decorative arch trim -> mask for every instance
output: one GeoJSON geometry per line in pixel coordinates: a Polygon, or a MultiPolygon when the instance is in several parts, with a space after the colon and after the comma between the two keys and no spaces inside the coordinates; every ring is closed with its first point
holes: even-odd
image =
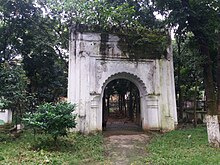
{"type": "Polygon", "coordinates": [[[145,89],[147,89],[144,82],[138,76],[131,73],[125,72],[119,72],[114,74],[113,74],[107,78],[104,82],[101,87],[101,91],[105,91],[104,90],[107,85],[107,84],[116,79],[125,79],[130,81],[136,85],[139,90],[141,95],[145,95],[147,94],[147,90],[145,89]]]}

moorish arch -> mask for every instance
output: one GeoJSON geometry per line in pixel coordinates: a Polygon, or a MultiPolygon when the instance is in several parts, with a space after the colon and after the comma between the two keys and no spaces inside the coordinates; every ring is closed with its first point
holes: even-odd
{"type": "MultiPolygon", "coordinates": [[[[102,116],[102,125],[102,129],[107,129],[110,124],[110,128],[114,128],[116,131],[115,127],[118,127],[118,129],[124,128],[128,129],[128,127],[134,128],[141,127],[142,127],[142,121],[144,114],[144,109],[145,97],[143,97],[147,95],[146,87],[143,81],[136,75],[126,72],[119,72],[110,76],[103,84],[101,93],[102,103],[101,101],[102,112],[101,110],[102,116]],[[128,99],[130,102],[129,98],[125,98],[125,95],[123,96],[125,101],[124,108],[127,113],[123,111],[124,112],[120,112],[120,105],[118,105],[119,101],[119,100],[112,101],[113,104],[116,104],[117,109],[115,106],[110,109],[114,109],[114,114],[113,112],[109,112],[109,97],[108,96],[107,103],[103,100],[105,100],[106,87],[115,81],[119,82],[123,80],[125,83],[125,80],[128,84],[129,82],[133,84],[133,88],[137,88],[137,92],[138,101],[136,105],[137,106],[132,107],[132,108],[129,107],[129,103],[127,103],[128,99]],[[132,112],[130,113],[134,114],[132,120],[129,116],[129,112],[131,108],[133,110],[131,110],[132,112]],[[107,108],[108,110],[104,110],[107,108]],[[104,105],[107,104],[108,106],[104,105]],[[113,116],[115,115],[116,117],[113,116]]],[[[136,98],[134,98],[132,105],[136,102],[136,98]]],[[[114,99],[115,94],[111,95],[114,99]]],[[[129,93],[129,91],[126,92],[129,93]]],[[[111,100],[110,103],[111,105],[111,100]]]]}
{"type": "Polygon", "coordinates": [[[143,81],[144,80],[140,80],[142,79],[138,77],[138,76],[131,73],[125,72],[118,72],[114,74],[113,74],[106,79],[106,80],[101,87],[101,90],[103,94],[103,90],[107,85],[107,84],[113,80],[118,79],[125,79],[130,81],[134,83],[138,88],[140,92],[140,94],[144,96],[145,95],[147,95],[147,90],[145,85],[143,81]]]}
{"type": "Polygon", "coordinates": [[[78,31],[76,29],[72,29],[70,41],[70,48],[68,80],[68,100],[77,105],[76,110],[77,116],[77,125],[76,130],[85,133],[89,133],[95,131],[102,131],[102,119],[102,100],[105,88],[112,81],[119,79],[124,79],[129,81],[136,85],[140,93],[141,121],[142,130],[173,130],[177,123],[177,119],[175,95],[174,80],[173,67],[172,50],[170,46],[167,49],[168,54],[165,59],[164,57],[155,59],[130,59],[128,55],[119,45],[120,39],[118,36],[110,34],[103,39],[103,35],[99,33],[94,33],[78,31]]]}

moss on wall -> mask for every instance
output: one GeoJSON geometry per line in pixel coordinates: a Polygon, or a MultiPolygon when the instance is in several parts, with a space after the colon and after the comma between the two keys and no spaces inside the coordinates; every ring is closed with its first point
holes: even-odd
{"type": "Polygon", "coordinates": [[[151,29],[143,28],[137,29],[139,28],[133,29],[119,29],[115,30],[115,29],[107,31],[97,26],[78,25],[74,27],[74,31],[75,30],[82,33],[84,32],[88,32],[101,33],[101,38],[100,53],[104,59],[107,55],[108,57],[109,49],[108,45],[107,43],[109,38],[109,34],[113,34],[118,36],[121,39],[118,43],[118,47],[122,52],[122,56],[124,55],[129,56],[130,59],[157,59],[166,58],[168,53],[167,51],[167,47],[171,44],[171,40],[169,36],[168,31],[164,29],[151,29]]]}
{"type": "Polygon", "coordinates": [[[163,55],[166,59],[167,55],[167,48],[170,44],[170,40],[169,36],[166,31],[156,30],[150,30],[138,34],[134,31],[126,34],[120,35],[119,34],[120,40],[118,45],[122,52],[127,52],[130,58],[133,59],[159,59],[163,57],[163,55]]]}
{"type": "Polygon", "coordinates": [[[104,59],[109,53],[108,51],[109,49],[107,43],[109,38],[109,34],[107,33],[101,33],[101,38],[100,49],[100,53],[104,59]]]}

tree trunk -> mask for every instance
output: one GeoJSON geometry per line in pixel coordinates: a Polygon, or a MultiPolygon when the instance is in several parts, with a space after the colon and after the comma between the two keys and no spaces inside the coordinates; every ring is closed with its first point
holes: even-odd
{"type": "Polygon", "coordinates": [[[196,77],[196,82],[194,94],[194,127],[197,127],[197,91],[198,81],[196,77]]]}
{"type": "Polygon", "coordinates": [[[102,125],[103,129],[106,128],[106,120],[107,122],[106,115],[106,95],[104,90],[104,92],[102,102],[102,110],[103,108],[102,113],[103,111],[102,120],[102,125]]]}
{"type": "Polygon", "coordinates": [[[217,90],[218,88],[217,93],[217,113],[219,117],[219,123],[220,121],[220,32],[218,35],[218,47],[217,62],[217,73],[216,71],[217,75],[216,73],[217,83],[217,90]]]}
{"type": "Polygon", "coordinates": [[[126,103],[125,95],[123,95],[123,101],[124,113],[125,118],[127,116],[126,103]]]}
{"type": "Polygon", "coordinates": [[[137,113],[138,111],[137,116],[138,125],[142,126],[141,125],[141,121],[140,114],[140,96],[138,94],[137,103],[137,113]]]}
{"type": "Polygon", "coordinates": [[[200,48],[200,53],[203,58],[204,56],[204,79],[206,98],[206,108],[209,115],[215,115],[217,112],[216,100],[215,91],[214,81],[213,76],[212,69],[212,62],[208,44],[207,37],[204,32],[199,28],[195,28],[195,26],[199,27],[199,23],[197,18],[193,15],[190,12],[191,7],[190,6],[189,0],[181,0],[182,4],[182,5],[185,9],[185,13],[186,11],[188,14],[188,19],[189,27],[194,35],[200,48]]]}
{"type": "Polygon", "coordinates": [[[130,82],[130,87],[129,91],[130,89],[129,100],[129,117],[132,121],[133,119],[133,108],[132,110],[133,104],[132,91],[132,85],[130,82]]]}
{"type": "Polygon", "coordinates": [[[109,114],[110,110],[110,105],[109,107],[110,103],[109,105],[110,97],[109,95],[107,98],[107,114],[109,114]]]}
{"type": "Polygon", "coordinates": [[[209,51],[208,44],[202,44],[204,43],[200,44],[200,49],[202,56],[203,54],[205,58],[204,71],[204,79],[206,102],[206,106],[207,112],[208,114],[206,118],[207,124],[208,139],[209,143],[210,144],[215,147],[219,147],[220,141],[219,126],[218,122],[218,118],[216,114],[218,113],[217,108],[214,82],[213,78],[212,69],[212,63],[211,56],[209,51]]]}
{"type": "Polygon", "coordinates": [[[120,114],[122,114],[122,99],[121,94],[117,95],[119,96],[118,101],[118,105],[120,114]]]}
{"type": "Polygon", "coordinates": [[[124,95],[120,94],[120,104],[121,114],[123,114],[123,96],[124,95]]]}
{"type": "Polygon", "coordinates": [[[206,61],[204,65],[204,81],[206,97],[206,108],[209,115],[216,115],[216,108],[217,110],[216,103],[215,90],[213,77],[212,68],[212,63],[211,56],[209,50],[208,45],[205,45],[201,44],[200,46],[200,50],[205,56],[205,61],[206,61]]]}
{"type": "Polygon", "coordinates": [[[192,14],[190,5],[189,0],[181,0],[182,4],[182,5],[185,9],[185,13],[186,11],[188,13],[188,17],[189,29],[191,29],[194,35],[197,40],[197,42],[200,47],[200,53],[203,58],[204,56],[204,80],[206,99],[206,107],[208,114],[207,118],[207,122],[208,140],[211,145],[214,141],[216,147],[219,147],[219,140],[220,142],[219,133],[219,125],[212,126],[212,123],[216,123],[217,116],[214,116],[218,113],[217,108],[214,82],[213,77],[212,69],[213,69],[211,57],[208,45],[207,37],[203,30],[199,27],[202,26],[198,23],[200,23],[197,18],[193,15],[192,14]]]}
{"type": "MultiPolygon", "coordinates": [[[[181,63],[178,59],[177,68],[177,86],[179,97],[175,97],[178,98],[178,117],[179,119],[183,119],[183,100],[181,86],[181,81],[180,83],[181,77],[180,78],[181,73],[180,75],[181,65],[181,63]]],[[[180,40],[181,39],[177,38],[178,42],[177,40],[178,52],[178,57],[182,56],[181,55],[181,49],[180,40]]]]}
{"type": "Polygon", "coordinates": [[[206,118],[207,123],[207,127],[208,139],[209,142],[212,146],[217,148],[220,147],[220,137],[219,126],[218,119],[217,115],[212,115],[214,116],[208,115],[206,118]]]}

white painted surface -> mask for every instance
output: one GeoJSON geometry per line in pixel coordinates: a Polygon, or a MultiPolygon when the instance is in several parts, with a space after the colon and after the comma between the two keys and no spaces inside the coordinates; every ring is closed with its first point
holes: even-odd
{"type": "Polygon", "coordinates": [[[0,110],[0,119],[4,121],[6,123],[11,123],[12,121],[12,111],[10,110],[0,110]]]}
{"type": "Polygon", "coordinates": [[[144,130],[152,129],[167,130],[173,130],[177,122],[176,104],[175,100],[174,81],[173,68],[172,51],[170,47],[168,50],[169,54],[166,59],[160,59],[154,60],[150,59],[134,60],[129,59],[126,54],[119,49],[118,45],[119,37],[110,34],[106,43],[108,55],[102,55],[100,49],[101,41],[101,35],[98,33],[86,33],[72,32],[70,40],[69,74],[68,83],[68,100],[73,103],[77,104],[76,112],[78,115],[77,122],[78,124],[76,130],[86,133],[98,130],[102,130],[102,102],[103,90],[110,81],[120,78],[126,79],[134,83],[138,88],[140,92],[141,102],[141,112],[142,126],[144,130]]]}
{"type": "Polygon", "coordinates": [[[212,115],[207,115],[206,117],[207,127],[208,139],[209,143],[215,147],[218,147],[216,148],[220,147],[220,135],[219,126],[218,117],[217,115],[211,116],[212,115]]]}

